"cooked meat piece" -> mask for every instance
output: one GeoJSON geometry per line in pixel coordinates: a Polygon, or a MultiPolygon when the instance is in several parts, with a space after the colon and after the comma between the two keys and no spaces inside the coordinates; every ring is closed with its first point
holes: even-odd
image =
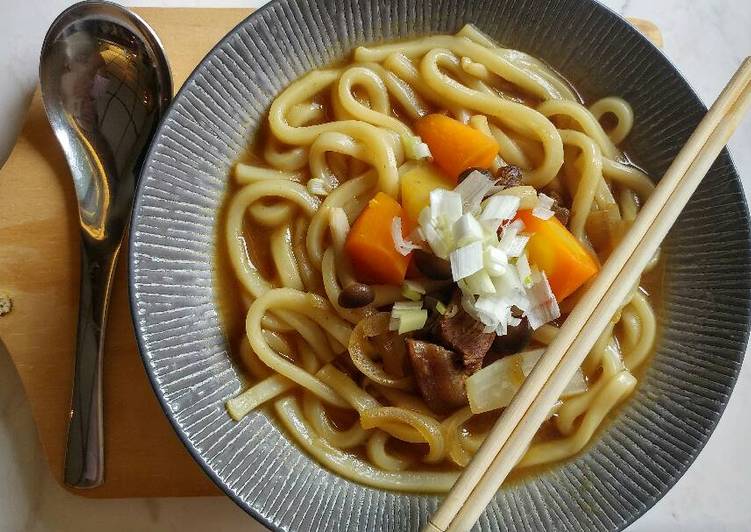
{"type": "Polygon", "coordinates": [[[484,325],[465,312],[460,303],[461,294],[457,288],[448,312],[439,318],[435,327],[435,335],[439,344],[460,354],[466,371],[469,376],[480,369],[484,358],[495,338],[496,333],[484,333],[484,325]]]}
{"type": "Polygon", "coordinates": [[[465,385],[466,376],[463,370],[461,362],[457,354],[433,343],[411,339],[406,340],[409,356],[420,391],[427,405],[437,413],[448,413],[467,404],[465,385]]]}
{"type": "Polygon", "coordinates": [[[507,328],[507,334],[502,336],[497,336],[492,343],[491,352],[506,356],[507,355],[519,352],[527,345],[531,337],[532,330],[529,326],[528,319],[524,317],[519,325],[507,328]]]}
{"type": "Polygon", "coordinates": [[[507,165],[499,168],[496,174],[496,178],[499,180],[497,184],[505,188],[508,188],[521,185],[522,181],[522,173],[519,167],[512,165],[507,165]]]}

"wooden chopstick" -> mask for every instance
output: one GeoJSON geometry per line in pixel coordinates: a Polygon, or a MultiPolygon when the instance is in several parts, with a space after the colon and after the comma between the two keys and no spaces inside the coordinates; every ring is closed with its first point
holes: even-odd
{"type": "Polygon", "coordinates": [[[424,531],[466,530],[475,522],[510,470],[522,455],[537,429],[635,281],[736,127],[749,102],[749,83],[751,79],[751,57],[741,66],[671,165],[620,244],[613,252],[588,290],[566,320],[556,337],[494,426],[487,438],[437,511],[425,527],[424,531]],[[634,276],[632,283],[617,281],[623,270],[623,278],[634,276]],[[585,334],[579,334],[586,327],[585,334]]]}
{"type": "Polygon", "coordinates": [[[523,455],[533,437],[576,370],[580,366],[599,336],[622,303],[682,210],[736,127],[743,112],[751,102],[751,90],[747,90],[744,96],[737,102],[728,118],[711,137],[701,155],[691,166],[684,180],[671,196],[669,202],[660,213],[639,247],[626,264],[586,325],[586,334],[579,336],[545,385],[487,471],[469,497],[468,501],[453,520],[448,530],[468,530],[478,518],[512,468],[523,455]]]}

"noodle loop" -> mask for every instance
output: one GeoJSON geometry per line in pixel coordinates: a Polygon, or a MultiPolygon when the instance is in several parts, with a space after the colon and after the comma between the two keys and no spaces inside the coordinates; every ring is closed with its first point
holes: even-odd
{"type": "MultiPolygon", "coordinates": [[[[650,178],[628,160],[618,147],[634,126],[633,108],[619,97],[604,97],[587,106],[569,83],[540,59],[501,46],[469,24],[456,33],[355,49],[352,61],[340,67],[312,71],[291,83],[271,103],[265,135],[248,161],[235,164],[221,236],[239,292],[229,296],[242,307],[245,335],[237,340],[239,364],[251,381],[248,388],[225,404],[235,421],[268,404],[292,438],[322,464],[342,476],[377,488],[424,493],[445,493],[482,444],[501,411],[498,402],[483,411],[466,398],[475,369],[498,363],[513,367],[514,377],[491,381],[506,391],[515,376],[525,379],[522,361],[534,353],[510,354],[502,335],[473,368],[441,329],[456,285],[439,274],[428,280],[404,258],[409,283],[367,284],[370,264],[355,256],[353,243],[366,223],[356,221],[380,191],[401,202],[404,233],[400,241],[395,211],[388,211],[389,239],[377,241],[393,253],[409,254],[408,240],[425,250],[433,243],[413,224],[424,204],[409,205],[410,181],[427,198],[440,180],[440,147],[416,121],[429,114],[444,113],[469,127],[441,118],[470,136],[472,145],[488,143],[487,158],[476,164],[465,149],[456,170],[482,165],[498,179],[491,192],[533,211],[546,200],[567,227],[569,241],[595,264],[608,256],[655,187],[650,178]],[[399,319],[387,308],[398,301],[397,309],[421,322],[404,335],[399,319]],[[427,391],[441,388],[454,402],[441,411],[427,391]],[[412,339],[428,346],[420,355],[412,339]],[[429,348],[444,358],[427,360],[429,348]]],[[[579,389],[561,400],[517,467],[537,466],[566,459],[582,451],[611,412],[636,388],[635,371],[644,366],[655,343],[657,323],[650,296],[641,284],[634,287],[581,366],[579,389]]],[[[548,322],[529,334],[530,350],[541,350],[556,337],[559,322],[548,322]]],[[[581,295],[581,289],[559,302],[563,320],[581,295]]],[[[503,251],[504,266],[521,267],[524,253],[510,262],[503,251]]],[[[546,268],[530,259],[526,267],[537,275],[546,268]]],[[[382,261],[379,248],[364,260],[382,261]]],[[[659,266],[658,252],[646,272],[659,266]]],[[[482,270],[490,259],[482,254],[482,270]]]]}

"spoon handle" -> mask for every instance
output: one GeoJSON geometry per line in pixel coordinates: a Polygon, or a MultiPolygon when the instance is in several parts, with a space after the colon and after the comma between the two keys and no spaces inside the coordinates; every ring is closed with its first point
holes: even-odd
{"type": "Polygon", "coordinates": [[[87,243],[85,237],[81,247],[81,279],[75,369],[65,463],[64,478],[66,485],[78,488],[93,488],[103,483],[104,471],[102,369],[104,342],[110,294],[119,247],[102,251],[87,243]]]}

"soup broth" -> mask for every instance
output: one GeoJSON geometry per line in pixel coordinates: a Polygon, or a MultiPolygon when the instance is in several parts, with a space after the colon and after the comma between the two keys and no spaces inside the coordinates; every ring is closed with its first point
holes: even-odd
{"type": "MultiPolygon", "coordinates": [[[[654,189],[651,181],[619,148],[634,124],[629,104],[613,96],[586,103],[563,77],[535,57],[499,46],[469,25],[458,33],[357,49],[350,59],[296,80],[278,96],[245,158],[236,165],[217,224],[215,267],[218,306],[234,359],[245,379],[246,391],[226,404],[236,420],[256,408],[265,408],[292,440],[337,474],[380,488],[417,492],[446,492],[477,449],[511,397],[654,189]],[[470,273],[462,273],[464,248],[480,249],[480,264],[470,273]],[[448,206],[456,198],[459,213],[447,226],[448,206]],[[450,266],[448,278],[435,272],[450,266]]],[[[516,468],[511,480],[537,473],[579,453],[633,391],[654,348],[657,331],[653,307],[659,302],[662,270],[657,256],[598,342],[516,468]]]]}

